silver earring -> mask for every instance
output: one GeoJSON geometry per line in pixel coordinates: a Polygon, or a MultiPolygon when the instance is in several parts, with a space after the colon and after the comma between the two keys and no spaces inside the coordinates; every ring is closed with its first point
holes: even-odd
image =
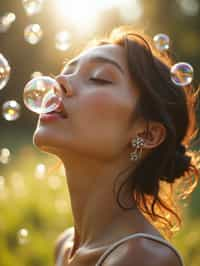
{"type": "Polygon", "coordinates": [[[144,139],[140,137],[137,136],[136,138],[131,141],[132,147],[136,148],[135,149],[134,151],[130,153],[130,159],[136,161],[140,158],[142,151],[142,149],[144,145],[144,139]]]}

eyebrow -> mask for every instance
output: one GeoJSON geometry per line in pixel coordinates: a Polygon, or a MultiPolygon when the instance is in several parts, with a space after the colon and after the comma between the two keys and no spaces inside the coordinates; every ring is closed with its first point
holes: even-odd
{"type": "MultiPolygon", "coordinates": [[[[124,71],[120,65],[115,61],[111,59],[105,57],[99,56],[94,56],[96,57],[92,57],[88,60],[90,61],[97,62],[102,62],[111,64],[118,68],[119,71],[123,74],[124,74],[124,71]]],[[[68,61],[66,65],[69,66],[74,66],[81,60],[79,59],[73,59],[69,61],[69,63],[68,61]]]]}

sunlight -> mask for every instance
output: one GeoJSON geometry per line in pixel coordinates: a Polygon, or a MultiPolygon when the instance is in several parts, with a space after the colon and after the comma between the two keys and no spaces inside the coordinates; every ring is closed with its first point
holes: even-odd
{"type": "Polygon", "coordinates": [[[83,0],[85,1],[77,0],[70,1],[62,0],[55,0],[55,7],[58,12],[62,18],[67,18],[74,26],[82,31],[90,31],[95,27],[96,23],[95,23],[99,13],[104,10],[114,7],[118,7],[120,9],[120,13],[125,20],[133,20],[136,18],[138,18],[141,13],[140,0],[99,0],[101,1],[93,0],[83,0]]]}

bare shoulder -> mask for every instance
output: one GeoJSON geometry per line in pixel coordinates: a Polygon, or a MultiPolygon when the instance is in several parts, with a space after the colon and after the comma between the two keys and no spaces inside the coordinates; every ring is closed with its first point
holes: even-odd
{"type": "Polygon", "coordinates": [[[58,253],[60,252],[62,245],[63,247],[64,242],[68,241],[67,240],[67,239],[71,239],[72,235],[73,237],[74,232],[74,228],[73,226],[69,228],[68,228],[61,233],[57,238],[55,242],[55,246],[54,255],[55,260],[57,259],[58,253]]]}
{"type": "Polygon", "coordinates": [[[127,241],[115,248],[105,260],[102,266],[112,266],[110,265],[117,266],[155,266],[181,266],[179,259],[173,250],[167,246],[154,240],[140,237],[141,238],[131,239],[127,241]]]}

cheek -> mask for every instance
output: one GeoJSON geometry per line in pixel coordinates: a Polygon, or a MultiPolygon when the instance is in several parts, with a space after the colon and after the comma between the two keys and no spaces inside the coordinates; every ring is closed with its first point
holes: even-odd
{"type": "Polygon", "coordinates": [[[123,96],[119,93],[103,92],[93,94],[89,95],[85,95],[81,100],[79,108],[79,122],[82,129],[87,135],[91,137],[98,138],[98,140],[102,140],[113,141],[115,140],[119,141],[119,137],[123,136],[125,131],[128,127],[128,122],[131,111],[132,105],[129,98],[123,96]]]}

